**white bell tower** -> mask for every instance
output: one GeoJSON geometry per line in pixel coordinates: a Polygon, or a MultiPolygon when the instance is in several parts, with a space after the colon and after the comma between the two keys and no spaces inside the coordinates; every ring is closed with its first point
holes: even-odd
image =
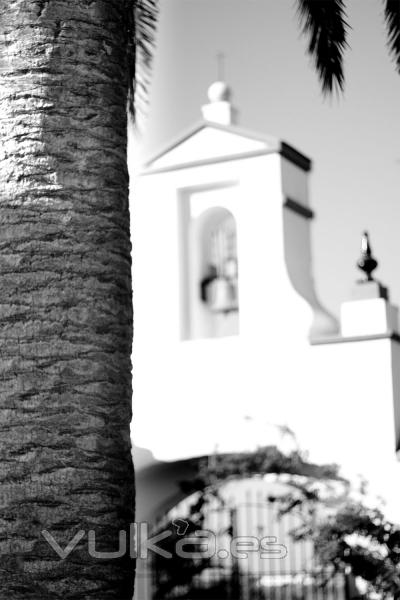
{"type": "Polygon", "coordinates": [[[243,452],[272,442],[266,423],[292,428],[300,444],[316,462],[338,462],[346,473],[362,473],[397,508],[397,478],[400,474],[395,451],[400,449],[400,343],[396,308],[389,304],[387,289],[367,277],[374,263],[367,235],[363,237],[360,265],[368,280],[357,284],[352,300],[343,304],[340,323],[321,305],[314,287],[310,230],[314,215],[307,192],[312,160],[282,140],[251,132],[234,125],[237,114],[231,104],[231,90],[220,80],[209,88],[209,103],[202,108],[204,118],[149,161],[136,181],[133,203],[133,259],[135,327],[134,350],[134,444],[153,452],[157,477],[149,464],[152,455],[145,454],[146,466],[137,463],[137,470],[147,482],[138,503],[146,515],[155,513],[157,503],[176,492],[182,466],[195,457],[211,455],[217,446],[219,452],[243,452]],[[376,445],[374,435],[378,430],[380,443],[376,445]],[[258,424],[249,433],[249,423],[258,424]]]}
{"type": "MultiPolygon", "coordinates": [[[[309,204],[308,185],[311,162],[306,156],[279,139],[246,131],[232,124],[236,112],[230,104],[231,90],[220,80],[210,86],[209,103],[201,109],[207,118],[189,130],[147,163],[136,185],[133,220],[134,267],[137,359],[144,367],[136,376],[137,389],[146,398],[138,408],[145,411],[161,394],[169,398],[168,410],[158,407],[164,424],[169,421],[183,430],[182,438],[169,447],[170,457],[210,450],[222,433],[216,420],[214,433],[206,439],[200,430],[198,435],[185,426],[187,399],[223,416],[228,408],[241,418],[243,407],[239,398],[248,397],[254,413],[265,412],[265,363],[280,356],[280,366],[273,375],[284,382],[286,363],[310,340],[338,334],[339,325],[318,300],[314,287],[312,272],[310,229],[314,214],[309,204]],[[157,365],[158,377],[154,378],[149,372],[157,365]]],[[[204,412],[204,424],[210,430],[209,415],[204,412]]],[[[161,438],[155,434],[155,445],[162,449],[161,438]]],[[[277,408],[276,420],[287,418],[277,408]]],[[[236,445],[233,439],[226,444],[236,445]]]]}

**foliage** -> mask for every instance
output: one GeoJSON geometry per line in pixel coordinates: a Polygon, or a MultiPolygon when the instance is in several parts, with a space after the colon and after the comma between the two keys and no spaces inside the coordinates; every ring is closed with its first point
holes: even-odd
{"type": "Polygon", "coordinates": [[[129,87],[128,104],[131,115],[135,117],[135,104],[141,112],[143,105],[147,102],[148,94],[147,95],[154,51],[159,9],[158,8],[158,0],[125,0],[128,4],[127,14],[128,32],[128,53],[129,87]]]}
{"type": "MultiPolygon", "coordinates": [[[[400,598],[400,526],[391,522],[378,507],[370,507],[366,500],[365,482],[362,483],[358,501],[352,498],[352,489],[348,482],[339,476],[337,465],[314,465],[304,460],[299,452],[283,458],[277,448],[268,450],[264,448],[257,451],[252,458],[245,454],[242,461],[243,471],[248,475],[260,473],[259,465],[270,467],[265,472],[287,473],[293,475],[288,481],[291,491],[285,495],[268,499],[278,503],[280,516],[295,511],[300,518],[300,524],[291,533],[295,541],[311,540],[321,568],[333,568],[332,575],[336,572],[350,571],[354,577],[360,577],[366,584],[366,588],[384,598],[400,598]],[[337,484],[343,483],[341,494],[337,494],[337,484]]],[[[228,456],[225,468],[220,463],[218,471],[221,474],[231,471],[232,458],[228,456]]],[[[236,455],[234,462],[240,463],[240,455],[236,455]]],[[[241,470],[237,464],[235,469],[238,474],[241,470]]]]}
{"type": "MultiPolygon", "coordinates": [[[[157,545],[171,554],[173,558],[168,558],[158,555],[154,557],[154,569],[157,574],[156,591],[156,598],[195,598],[197,592],[201,593],[201,586],[196,579],[207,569],[216,567],[209,558],[180,558],[174,551],[177,541],[192,536],[197,531],[204,530],[205,515],[209,506],[224,506],[224,500],[220,492],[222,485],[229,481],[270,473],[285,476],[294,488],[298,486],[298,498],[280,498],[281,513],[292,510],[300,504],[305,511],[305,501],[317,500],[317,492],[313,488],[313,482],[318,481],[347,483],[339,475],[337,465],[319,465],[309,462],[298,450],[286,455],[275,446],[265,446],[253,452],[224,454],[199,459],[197,472],[193,480],[180,482],[182,489],[187,496],[193,495],[188,507],[188,512],[177,519],[169,520],[157,529],[156,533],[168,531],[171,535],[157,545]],[[183,533],[180,529],[181,524],[186,524],[187,528],[183,533]]],[[[216,589],[207,589],[207,598],[214,598],[213,594],[221,600],[224,593],[235,585],[234,566],[229,574],[230,580],[225,580],[226,573],[214,573],[212,578],[216,589]]],[[[228,525],[219,534],[233,535],[233,527],[228,525]]],[[[274,502],[274,498],[268,497],[267,502],[274,502]]]]}
{"type": "MultiPolygon", "coordinates": [[[[360,577],[366,582],[368,590],[377,593],[383,598],[400,598],[400,527],[389,521],[379,509],[370,507],[360,501],[354,501],[349,498],[339,508],[324,518],[316,519],[304,518],[303,527],[292,533],[296,539],[309,539],[313,541],[316,554],[322,566],[333,565],[336,571],[350,568],[352,573],[355,577],[360,577]]],[[[310,516],[309,507],[307,511],[310,516]]]]}
{"type": "Polygon", "coordinates": [[[282,453],[276,446],[266,446],[250,452],[223,454],[205,458],[200,460],[197,475],[190,481],[181,482],[182,490],[188,493],[207,489],[209,493],[217,488],[219,484],[233,478],[239,478],[250,477],[254,475],[264,475],[268,473],[296,475],[322,480],[343,480],[338,473],[338,466],[334,464],[330,465],[319,465],[308,462],[304,455],[298,451],[294,451],[289,454],[282,453]]]}
{"type": "MultiPolygon", "coordinates": [[[[347,20],[345,0],[297,0],[297,9],[302,33],[308,38],[307,52],[312,57],[324,94],[329,94],[336,90],[344,91],[344,53],[348,45],[347,39],[350,26],[347,20]]],[[[129,90],[129,106],[131,114],[135,115],[134,102],[140,111],[147,100],[147,93],[155,44],[159,7],[159,0],[124,0],[127,7],[129,90]]],[[[386,26],[389,51],[395,62],[397,70],[400,73],[400,0],[384,0],[384,18],[386,26]]]]}
{"type": "Polygon", "coordinates": [[[398,73],[400,70],[400,2],[397,0],[385,0],[385,8],[384,12],[388,35],[388,44],[390,52],[395,61],[398,73]]]}
{"type": "MultiPolygon", "coordinates": [[[[331,93],[336,88],[342,91],[344,87],[344,52],[348,46],[347,35],[350,28],[347,18],[344,0],[298,0],[298,12],[303,33],[308,37],[308,45],[307,50],[314,62],[316,70],[321,82],[323,93],[331,93]]],[[[396,65],[396,69],[400,74],[400,0],[383,0],[384,8],[384,17],[387,33],[387,45],[396,65]]]]}
{"type": "MultiPolygon", "coordinates": [[[[171,535],[164,540],[158,543],[159,547],[164,551],[169,553],[171,557],[164,556],[160,554],[155,554],[153,566],[157,575],[155,599],[165,599],[173,597],[184,598],[191,590],[194,577],[208,567],[210,560],[202,557],[198,558],[183,558],[177,555],[175,551],[176,545],[178,541],[193,535],[197,531],[201,531],[204,518],[202,514],[198,513],[189,518],[185,517],[185,520],[181,522],[184,526],[184,533],[179,530],[180,525],[179,521],[169,521],[156,533],[163,532],[167,532],[171,535]]],[[[187,543],[184,549],[188,552],[191,549],[187,543]]]]}
{"type": "Polygon", "coordinates": [[[252,452],[237,454],[218,455],[200,461],[197,476],[191,481],[182,483],[183,490],[189,493],[198,490],[196,502],[190,508],[191,514],[200,529],[204,519],[203,511],[212,498],[220,498],[219,493],[222,484],[232,479],[243,478],[270,473],[285,475],[285,480],[291,491],[278,497],[269,497],[268,502],[278,502],[280,516],[294,511],[300,518],[300,523],[291,533],[295,541],[312,540],[316,556],[321,568],[333,574],[345,571],[363,579],[368,591],[377,593],[381,598],[400,598],[400,527],[388,520],[380,509],[368,506],[365,487],[360,488],[359,499],[353,500],[354,494],[349,482],[340,476],[337,465],[319,465],[311,463],[298,451],[286,455],[272,445],[252,452]]]}
{"type": "Polygon", "coordinates": [[[309,37],[308,46],[308,53],[313,57],[316,69],[321,81],[323,92],[331,94],[336,84],[342,91],[344,84],[343,61],[343,54],[347,44],[346,38],[348,26],[346,19],[343,0],[298,0],[298,9],[303,33],[309,37]]]}

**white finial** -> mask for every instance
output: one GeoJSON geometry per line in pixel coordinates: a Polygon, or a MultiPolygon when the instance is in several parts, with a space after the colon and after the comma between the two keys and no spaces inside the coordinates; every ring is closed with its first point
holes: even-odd
{"type": "Polygon", "coordinates": [[[216,56],[217,62],[217,80],[211,84],[208,90],[208,97],[211,102],[221,102],[225,101],[229,102],[231,95],[231,91],[228,85],[224,82],[225,64],[225,56],[223,52],[218,52],[216,56]]]}
{"type": "Polygon", "coordinates": [[[208,121],[215,122],[224,125],[230,125],[236,121],[236,110],[230,105],[231,94],[231,90],[227,83],[223,81],[225,61],[225,55],[220,51],[217,55],[217,81],[213,82],[208,89],[208,94],[209,104],[204,105],[202,108],[203,117],[208,121]]]}
{"type": "Polygon", "coordinates": [[[212,83],[208,89],[208,97],[211,103],[222,102],[224,101],[229,102],[231,95],[231,91],[229,87],[225,82],[221,81],[216,81],[212,83]]]}

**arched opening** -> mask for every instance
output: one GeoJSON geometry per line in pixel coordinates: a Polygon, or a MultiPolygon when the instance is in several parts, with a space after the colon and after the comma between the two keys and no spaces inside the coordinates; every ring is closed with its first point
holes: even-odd
{"type": "Polygon", "coordinates": [[[237,231],[236,220],[232,212],[223,206],[215,206],[201,210],[198,203],[191,201],[190,212],[190,217],[187,229],[188,243],[187,272],[189,328],[188,339],[207,338],[214,338],[237,335],[239,331],[239,302],[238,279],[239,275],[237,243],[237,231]]]}
{"type": "Polygon", "coordinates": [[[202,259],[202,277],[200,281],[200,295],[202,300],[211,312],[217,314],[226,314],[237,311],[239,306],[238,299],[238,275],[236,223],[232,214],[224,208],[208,209],[203,216],[203,224],[200,243],[202,259]]]}
{"type": "Polygon", "coordinates": [[[327,577],[327,572],[319,569],[315,563],[312,542],[294,539],[292,533],[301,523],[296,513],[280,514],[280,506],[277,498],[288,493],[289,486],[272,473],[269,477],[259,476],[231,479],[219,487],[218,494],[211,494],[205,502],[202,492],[195,492],[165,512],[155,525],[151,533],[159,538],[160,552],[153,553],[148,564],[148,600],[196,600],[200,599],[215,600],[268,600],[272,597],[276,600],[344,600],[346,596],[346,581],[343,573],[327,577]]]}

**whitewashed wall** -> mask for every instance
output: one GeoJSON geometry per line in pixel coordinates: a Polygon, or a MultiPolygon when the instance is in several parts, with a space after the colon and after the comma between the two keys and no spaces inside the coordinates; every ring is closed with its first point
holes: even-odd
{"type": "MultiPolygon", "coordinates": [[[[347,474],[361,473],[371,480],[372,491],[388,498],[390,513],[400,515],[397,499],[400,473],[395,454],[394,404],[399,405],[399,344],[388,339],[370,340],[310,346],[309,335],[314,321],[332,336],[338,326],[319,304],[313,287],[309,223],[283,207],[286,195],[307,206],[307,174],[275,153],[245,157],[145,174],[135,182],[132,219],[134,263],[133,268],[135,321],[134,364],[134,444],[151,450],[158,461],[174,461],[219,451],[245,450],[275,442],[270,424],[286,424],[296,432],[302,448],[310,451],[310,458],[319,461],[340,463],[347,474]],[[203,190],[214,190],[215,197],[221,194],[220,206],[227,206],[226,193],[231,186],[237,202],[230,207],[237,220],[239,267],[240,335],[215,339],[182,340],[187,314],[187,299],[182,289],[187,248],[182,241],[182,199],[203,190]]],[[[152,167],[173,166],[175,157],[167,156],[152,167]]],[[[173,151],[182,160],[188,157],[181,148],[173,151]]],[[[219,154],[229,149],[218,147],[219,154]]]]}

